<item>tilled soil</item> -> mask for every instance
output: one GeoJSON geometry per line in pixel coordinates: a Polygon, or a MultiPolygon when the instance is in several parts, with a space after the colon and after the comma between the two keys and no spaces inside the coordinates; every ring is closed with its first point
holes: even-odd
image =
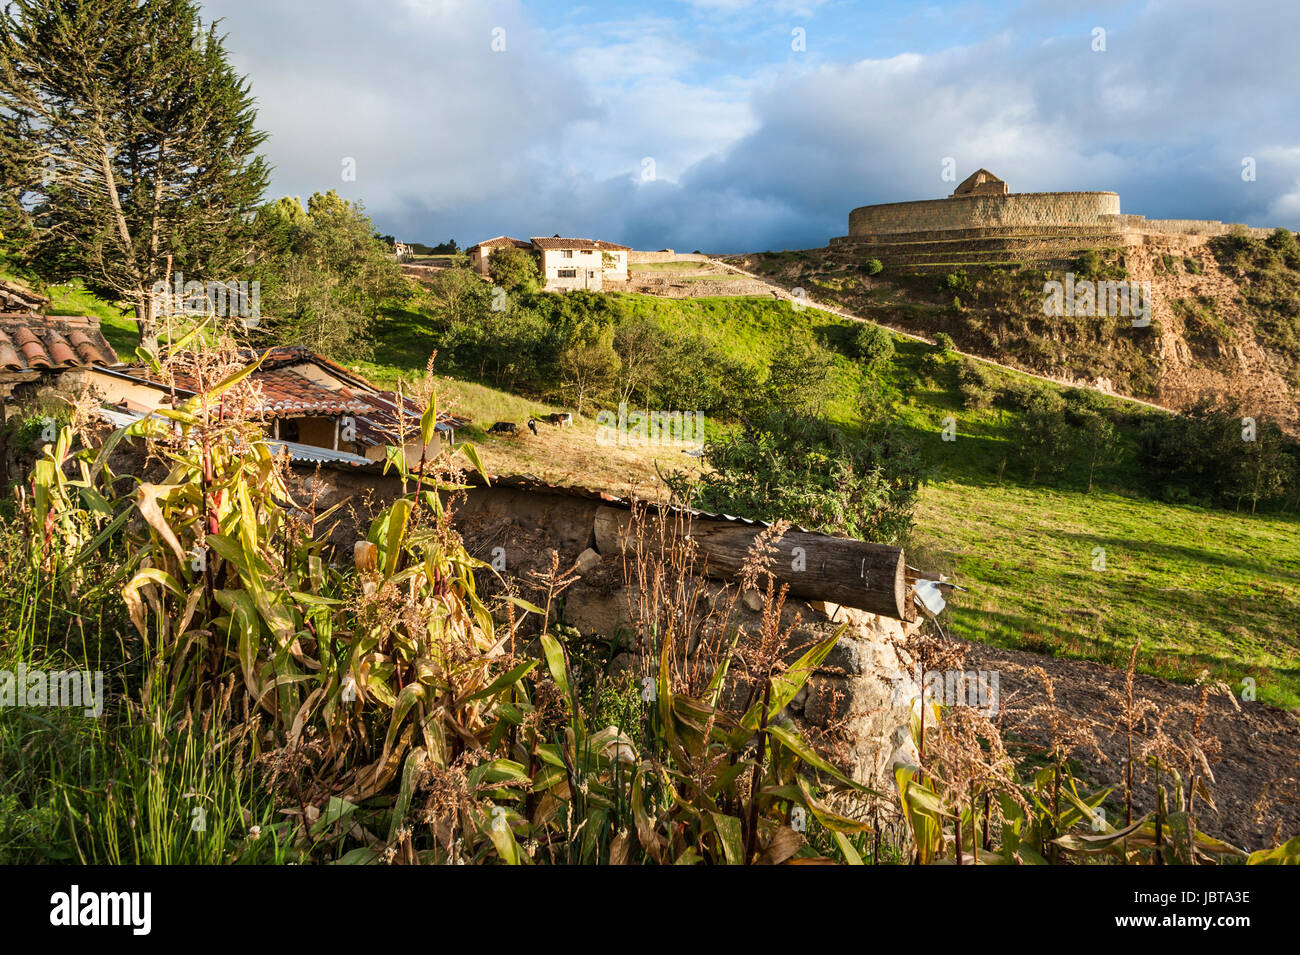
{"type": "MultiPolygon", "coordinates": [[[[1210,693],[1202,726],[1220,742],[1220,752],[1209,761],[1215,780],[1208,785],[1217,809],[1198,801],[1198,829],[1250,851],[1268,847],[1300,834],[1300,722],[1294,714],[1262,703],[1230,700],[1224,693],[1210,693]]],[[[1041,746],[1045,733],[1015,728],[1019,714],[1047,699],[1043,684],[1033,669],[1040,666],[1054,682],[1056,700],[1066,713],[1092,721],[1104,760],[1094,751],[1081,750],[1073,754],[1081,776],[1096,787],[1114,787],[1105,804],[1112,820],[1122,819],[1124,763],[1128,745],[1120,714],[1126,674],[1098,663],[1054,658],[969,643],[965,669],[998,670],[1001,711],[1005,736],[1041,746]]],[[[1141,754],[1159,718],[1164,718],[1164,732],[1177,740],[1190,734],[1200,695],[1199,688],[1140,674],[1135,677],[1135,697],[1152,701],[1156,706],[1134,738],[1134,818],[1154,808],[1153,783],[1141,754]]]]}

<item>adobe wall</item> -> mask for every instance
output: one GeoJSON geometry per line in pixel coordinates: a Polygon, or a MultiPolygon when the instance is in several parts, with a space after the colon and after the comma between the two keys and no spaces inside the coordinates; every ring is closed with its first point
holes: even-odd
{"type": "Polygon", "coordinates": [[[1081,225],[1101,224],[1105,216],[1119,216],[1121,198],[1114,192],[1011,193],[1004,196],[968,196],[864,206],[850,211],[849,235],[857,236],[982,227],[1081,225]]]}

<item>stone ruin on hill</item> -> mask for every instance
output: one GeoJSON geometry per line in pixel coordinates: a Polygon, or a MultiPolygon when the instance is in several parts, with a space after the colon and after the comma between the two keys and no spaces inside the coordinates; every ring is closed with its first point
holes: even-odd
{"type": "Polygon", "coordinates": [[[830,239],[830,251],[838,258],[860,261],[874,258],[887,266],[906,266],[913,271],[945,271],[973,265],[1007,266],[1064,262],[1084,249],[1117,248],[1146,244],[1153,236],[1163,243],[1190,248],[1216,236],[1242,231],[1263,238],[1271,230],[1211,220],[1149,219],[1140,215],[1122,214],[1119,194],[1108,191],[1012,193],[1005,181],[982,167],[964,180],[947,198],[865,205],[850,211],[848,235],[830,239]]]}

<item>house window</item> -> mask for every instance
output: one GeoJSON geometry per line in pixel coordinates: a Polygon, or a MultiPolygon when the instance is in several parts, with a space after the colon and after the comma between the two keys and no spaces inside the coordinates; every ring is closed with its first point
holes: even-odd
{"type": "Polygon", "coordinates": [[[562,255],[565,258],[573,258],[574,254],[573,250],[569,250],[565,249],[567,250],[563,250],[562,255]]]}
{"type": "Polygon", "coordinates": [[[557,277],[562,278],[577,278],[577,269],[573,268],[562,268],[557,270],[557,277]]]}

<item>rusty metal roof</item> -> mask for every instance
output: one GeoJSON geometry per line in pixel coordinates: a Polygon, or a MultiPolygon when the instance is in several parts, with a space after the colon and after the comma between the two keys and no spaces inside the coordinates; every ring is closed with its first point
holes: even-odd
{"type": "Polygon", "coordinates": [[[118,357],[103,335],[95,318],[60,316],[39,316],[28,314],[0,314],[0,370],[21,372],[28,371],[65,370],[78,367],[119,365],[118,357]]]}

